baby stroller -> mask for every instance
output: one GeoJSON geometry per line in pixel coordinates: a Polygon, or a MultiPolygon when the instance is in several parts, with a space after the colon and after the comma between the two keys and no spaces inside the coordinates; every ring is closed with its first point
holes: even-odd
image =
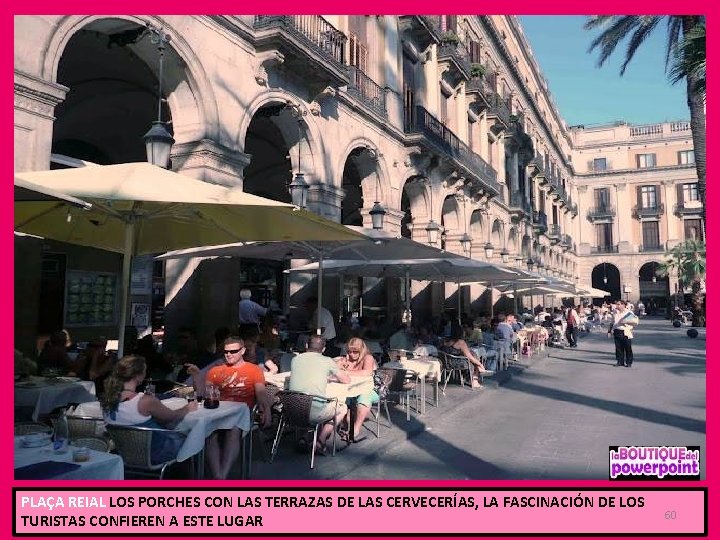
{"type": "Polygon", "coordinates": [[[562,321],[560,320],[554,320],[549,330],[550,335],[549,340],[549,346],[554,347],[561,348],[565,348],[568,344],[564,335],[562,321]]]}

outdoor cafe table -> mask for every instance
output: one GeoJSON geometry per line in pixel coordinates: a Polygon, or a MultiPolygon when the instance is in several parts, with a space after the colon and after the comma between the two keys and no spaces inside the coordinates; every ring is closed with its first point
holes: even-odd
{"type": "Polygon", "coordinates": [[[70,403],[83,403],[97,400],[95,385],[93,381],[86,381],[68,377],[30,377],[27,381],[15,382],[14,395],[14,408],[32,408],[32,420],[37,421],[40,415],[49,413],[56,408],[68,405],[70,403]]]}
{"type": "MultiPolygon", "coordinates": [[[[372,390],[374,387],[373,377],[369,375],[350,375],[351,383],[328,382],[325,397],[332,398],[337,398],[339,402],[343,402],[348,398],[355,398],[372,390]]],[[[288,389],[291,372],[285,372],[274,374],[265,374],[266,382],[282,389],[288,389]]],[[[355,418],[355,410],[351,406],[350,411],[350,425],[353,425],[355,418]]],[[[354,438],[353,430],[350,430],[351,442],[354,438]]]]}
{"type": "MultiPolygon", "coordinates": [[[[58,454],[54,452],[52,444],[40,447],[26,448],[22,446],[23,436],[16,436],[14,443],[14,469],[29,466],[36,466],[39,472],[47,461],[79,465],[71,470],[51,477],[52,479],[75,480],[95,479],[110,480],[124,480],[124,465],[122,459],[119,455],[89,449],[89,461],[74,463],[72,457],[74,448],[71,444],[64,453],[58,454]]],[[[42,475],[38,479],[47,479],[48,475],[42,475]]]]}
{"type": "MultiPolygon", "coordinates": [[[[251,428],[251,417],[250,410],[246,404],[229,401],[220,401],[217,409],[207,409],[201,403],[197,410],[187,413],[174,429],[182,433],[186,434],[186,438],[178,452],[177,458],[178,462],[184,461],[199,453],[198,473],[199,479],[204,477],[204,451],[206,438],[214,431],[224,429],[238,428],[247,434],[251,428]]],[[[102,418],[102,413],[99,402],[82,405],[75,414],[102,418]]],[[[162,400],[164,405],[172,409],[179,409],[187,403],[186,399],[174,397],[162,400]]]]}
{"type": "Polygon", "coordinates": [[[439,383],[441,376],[442,367],[440,361],[435,358],[427,356],[419,356],[421,357],[406,358],[386,363],[381,367],[410,370],[416,373],[420,379],[421,395],[421,413],[425,413],[426,393],[426,379],[430,379],[435,381],[434,390],[434,405],[438,406],[439,383]]]}

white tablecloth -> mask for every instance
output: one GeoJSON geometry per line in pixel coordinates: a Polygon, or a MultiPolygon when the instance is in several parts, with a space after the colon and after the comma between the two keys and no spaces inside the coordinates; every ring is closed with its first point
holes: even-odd
{"type": "Polygon", "coordinates": [[[95,401],[97,397],[94,383],[90,381],[66,382],[61,379],[51,379],[40,377],[32,377],[30,380],[16,383],[14,390],[14,401],[15,407],[27,407],[33,409],[32,418],[36,421],[41,414],[46,414],[58,407],[64,406],[70,403],[81,403],[95,401]]]}
{"type": "MultiPolygon", "coordinates": [[[[251,417],[250,410],[246,404],[228,401],[221,401],[218,409],[207,409],[200,405],[197,410],[189,413],[179,422],[175,429],[188,435],[178,453],[177,460],[183,461],[204,450],[205,439],[213,432],[220,429],[230,429],[236,427],[245,432],[249,431],[251,427],[251,417]]],[[[182,406],[187,402],[183,399],[177,398],[162,401],[170,408],[174,408],[174,401],[182,406]]]]}
{"type": "MultiPolygon", "coordinates": [[[[373,380],[372,376],[357,376],[351,375],[351,381],[349,384],[334,382],[327,383],[326,397],[337,397],[341,403],[348,397],[355,397],[368,392],[373,389],[373,380]]],[[[266,374],[266,382],[282,389],[288,389],[291,372],[285,372],[276,374],[266,374]]]]}
{"type": "MultiPolygon", "coordinates": [[[[89,461],[78,463],[80,468],[52,478],[54,479],[74,480],[93,479],[124,480],[124,467],[122,459],[119,455],[89,450],[90,457],[89,461]]],[[[15,437],[14,460],[14,468],[18,468],[47,461],[72,462],[72,445],[64,454],[54,454],[52,444],[37,448],[25,448],[21,446],[22,436],[15,437]]]]}
{"type": "Polygon", "coordinates": [[[421,377],[433,377],[439,380],[441,376],[441,371],[442,367],[440,362],[436,358],[428,357],[416,357],[412,358],[408,358],[400,361],[388,362],[382,366],[385,367],[400,369],[406,369],[414,371],[421,377]]]}

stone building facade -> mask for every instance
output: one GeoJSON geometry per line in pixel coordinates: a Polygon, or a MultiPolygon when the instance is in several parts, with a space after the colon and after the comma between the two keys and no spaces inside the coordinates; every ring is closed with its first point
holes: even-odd
{"type": "MultiPolygon", "coordinates": [[[[491,261],[526,267],[528,259],[540,264],[542,272],[587,283],[601,258],[630,270],[624,281],[635,284],[637,265],[662,253],[636,253],[645,214],[636,220],[624,198],[612,222],[633,235],[617,236],[618,253],[593,254],[595,218],[588,215],[596,183],[630,193],[636,184],[659,183],[666,209],[659,221],[665,248],[682,237],[680,221],[688,221],[687,204],[675,213],[673,185],[693,181],[695,171],[688,165],[666,166],[660,146],[681,141],[691,152],[690,131],[672,129],[641,143],[657,145],[657,165],[631,175],[633,150],[617,151],[594,129],[568,128],[560,115],[517,19],[512,16],[115,16],[22,16],[15,19],[15,170],[37,170],[85,160],[103,164],[145,160],[142,138],[157,114],[158,54],[146,27],[160,27],[171,37],[164,58],[162,114],[175,138],[171,159],[174,171],[278,200],[289,201],[287,186],[297,171],[310,183],[309,209],[344,224],[370,225],[369,212],[376,200],[387,210],[384,228],[426,243],[429,222],[442,227],[441,248],[462,254],[461,240],[466,232],[472,239],[471,257],[491,261]],[[585,162],[602,155],[616,168],[591,171],[585,162]]],[[[165,273],[168,326],[190,324],[206,332],[236,316],[239,261],[168,261],[165,273]]],[[[428,316],[438,313],[456,288],[415,284],[418,310],[428,316]]],[[[40,269],[24,268],[24,279],[15,291],[28,299],[23,308],[25,319],[41,303],[41,292],[29,285],[42,279],[40,269]]],[[[478,285],[461,287],[465,308],[484,309],[499,298],[478,285]]],[[[338,314],[343,296],[370,288],[328,280],[325,297],[338,314]]],[[[39,252],[69,252],[64,245],[16,242],[16,257],[37,261],[39,252]]],[[[67,255],[67,267],[116,264],[113,255],[98,253],[89,259],[67,255]]],[[[625,146],[641,142],[629,126],[617,126],[612,145],[625,146]]],[[[399,303],[398,286],[385,286],[380,302],[389,314],[399,303]]]]}

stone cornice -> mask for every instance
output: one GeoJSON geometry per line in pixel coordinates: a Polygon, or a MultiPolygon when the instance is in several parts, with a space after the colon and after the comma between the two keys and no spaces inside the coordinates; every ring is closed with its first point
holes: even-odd
{"type": "Polygon", "coordinates": [[[16,70],[14,74],[14,105],[18,109],[50,119],[54,121],[54,108],[64,100],[69,89],[62,85],[50,82],[21,72],[16,70]]]}

